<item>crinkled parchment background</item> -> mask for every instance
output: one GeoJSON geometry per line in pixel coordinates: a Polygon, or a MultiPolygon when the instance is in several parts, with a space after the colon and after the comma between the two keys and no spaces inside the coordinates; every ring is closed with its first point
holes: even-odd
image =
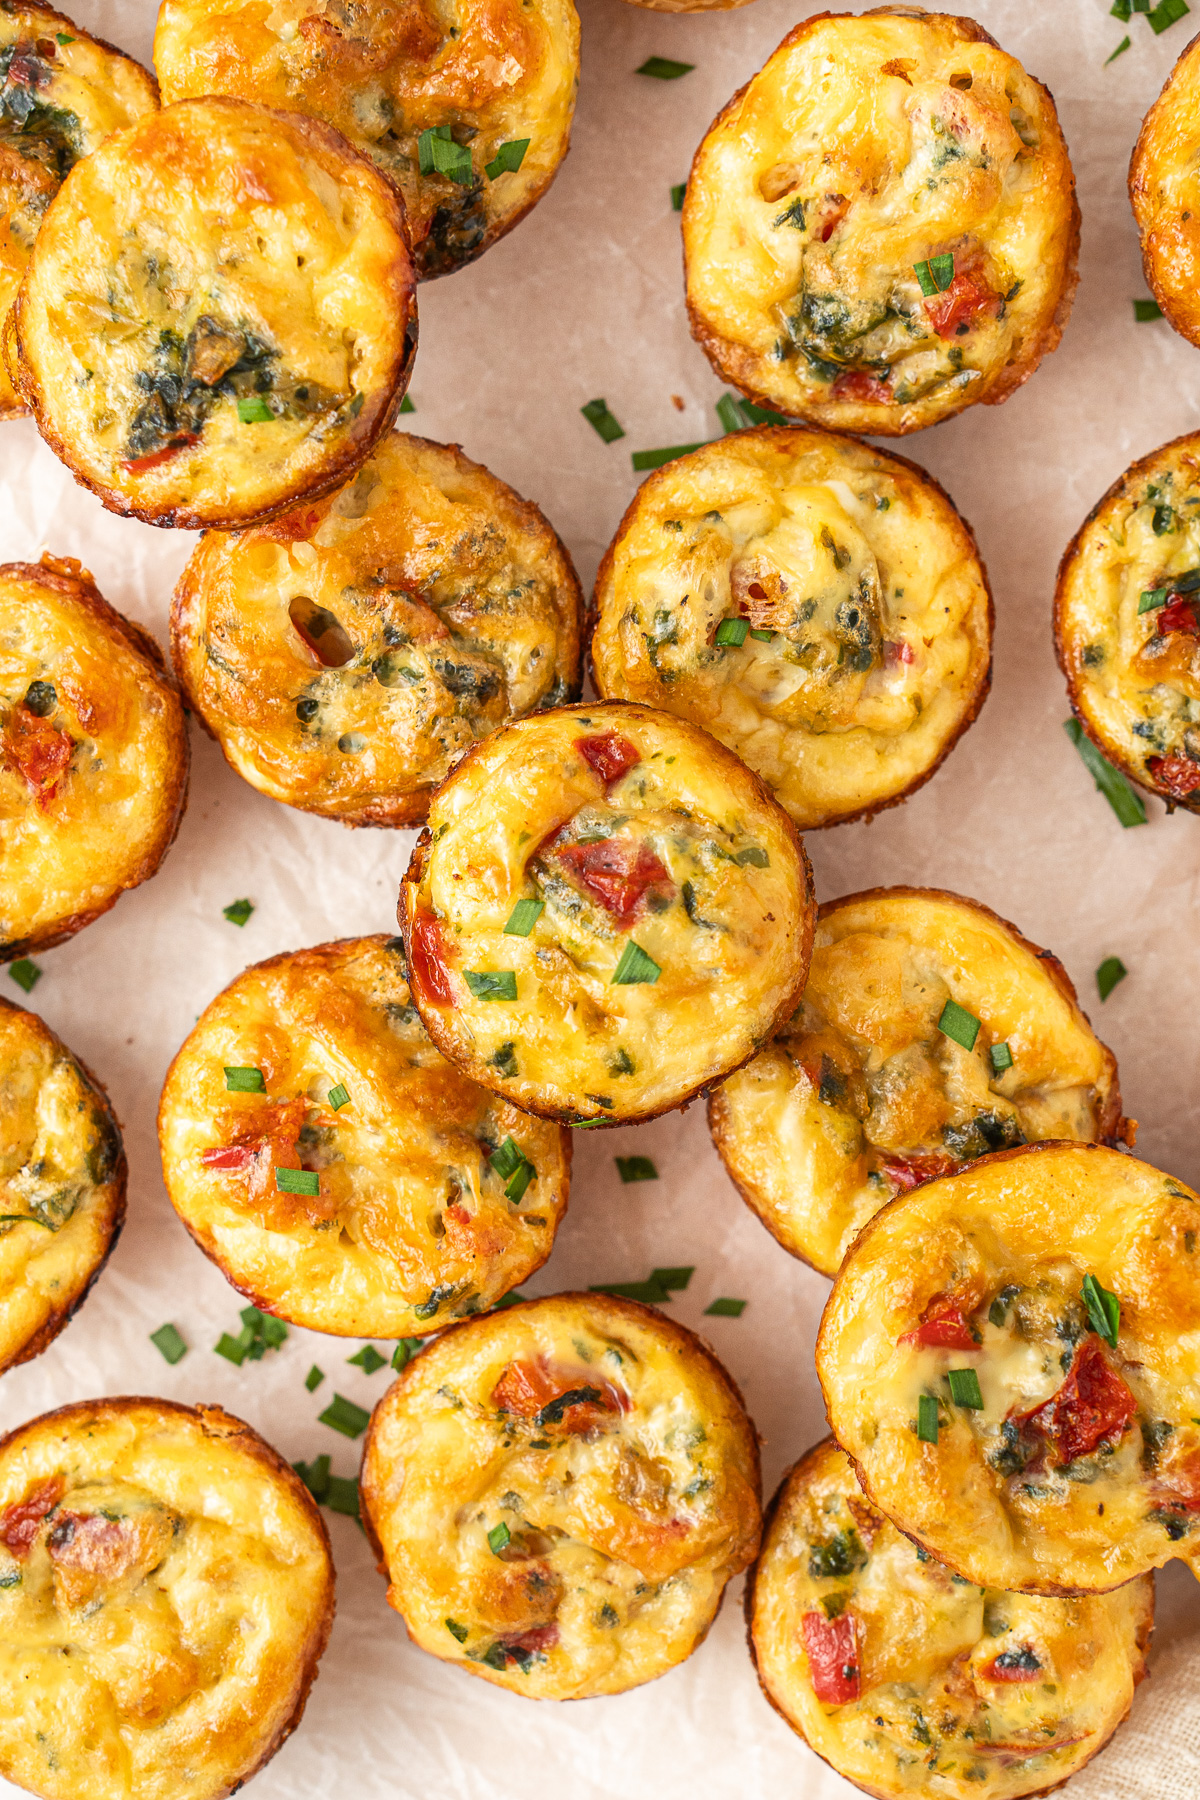
{"type": "MultiPolygon", "coordinates": [[[[997,596],[996,683],[984,713],[937,778],[902,809],[807,839],[821,897],[892,881],[941,885],[981,899],[1061,956],[1120,1063],[1127,1110],[1141,1120],[1140,1152],[1195,1185],[1200,1179],[1196,1043],[1199,820],[1150,802],[1146,827],[1122,831],[1061,730],[1068,709],[1050,645],[1050,605],[1057,558],[1084,515],[1129,461],[1200,422],[1200,355],[1162,323],[1135,325],[1130,299],[1145,292],[1124,172],[1141,117],[1188,37],[1188,20],[1156,39],[1135,16],[1130,52],[1103,66],[1124,31],[1102,0],[976,0],[975,16],[1055,92],[1075,164],[1083,213],[1082,282],[1063,346],[1004,408],[979,408],[898,446],[941,479],[976,529],[997,596]],[[1091,972],[1110,953],[1126,962],[1129,977],[1100,1009],[1091,972]]],[[[588,581],[634,489],[628,451],[712,437],[719,385],[685,328],[678,223],[668,197],[712,117],[814,3],[762,0],[735,12],[672,18],[609,0],[583,0],[583,73],[572,153],[550,194],[518,230],[469,270],[423,289],[413,428],[462,447],[545,508],[588,581]],[[604,395],[629,436],[606,446],[579,415],[581,403],[604,395]],[[668,84],[634,76],[650,53],[695,63],[694,73],[668,84]]],[[[161,1184],[153,1121],[164,1069],[203,1005],[249,961],[337,936],[390,928],[411,835],[346,831],[258,797],[196,729],[190,809],[161,874],[69,944],[47,955],[33,1004],[107,1083],[125,1128],[131,1171],[128,1226],[82,1315],[43,1357],[3,1378],[0,1427],[82,1396],[141,1392],[222,1404],[260,1428],[290,1460],[331,1451],[335,1472],[352,1473],[358,1450],[316,1420],[333,1389],[370,1406],[388,1381],[345,1366],[356,1345],[295,1330],[281,1352],[236,1371],[210,1348],[237,1320],[238,1298],[176,1223],[161,1184]],[[147,1335],[170,1318],[192,1349],[169,1369],[147,1335]],[[223,920],[222,907],[246,895],[257,910],[241,931],[223,920]],[[331,1378],[311,1397],[302,1382],[314,1358],[331,1378]]],[[[780,1791],[819,1800],[853,1792],[802,1747],[761,1698],[744,1647],[739,1583],[702,1650],[663,1680],[625,1697],[535,1708],[412,1649],[353,1521],[330,1518],[340,1586],[337,1625],[301,1729],[253,1786],[254,1800],[367,1800],[449,1793],[467,1800],[689,1800],[780,1791]]],[[[825,1429],[811,1346],[828,1285],[777,1246],[733,1193],[696,1108],[640,1129],[578,1136],[572,1208],[533,1293],[645,1276],[654,1265],[697,1265],[673,1313],[705,1333],[742,1387],[764,1440],[767,1485],[825,1429]],[[635,1148],[654,1156],[661,1180],[622,1188],[612,1156],[635,1148]],[[749,1300],[740,1320],[701,1318],[718,1294],[749,1300]]],[[[110,599],[165,641],[169,596],[193,539],[107,516],[21,421],[0,427],[0,557],[35,558],[43,547],[81,559],[110,599]]],[[[1161,1579],[1156,1671],[1119,1743],[1070,1787],[1075,1800],[1165,1800],[1200,1794],[1200,1591],[1177,1563],[1161,1579]]],[[[80,23],[150,62],[153,0],[75,0],[80,23]]]]}

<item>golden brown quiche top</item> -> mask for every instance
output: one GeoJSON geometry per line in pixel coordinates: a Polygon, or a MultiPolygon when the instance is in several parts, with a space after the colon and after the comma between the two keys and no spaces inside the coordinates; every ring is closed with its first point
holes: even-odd
{"type": "Polygon", "coordinates": [[[1079,218],[1071,167],[1051,95],[971,19],[901,6],[854,15],[826,13],[801,23],[716,119],[695,156],[682,212],[688,303],[694,333],[721,374],[759,402],[824,426],[892,435],[928,426],[977,401],[999,403],[1021,384],[1059,340],[1075,286],[1079,218]]]}
{"type": "Polygon", "coordinates": [[[1162,90],[1147,113],[1130,161],[1129,192],[1141,239],[1142,256],[1147,282],[1172,326],[1194,344],[1200,344],[1200,62],[1200,39],[1198,35],[1184,48],[1162,90]]]}
{"type": "Polygon", "coordinates": [[[316,116],[333,125],[392,179],[403,194],[419,274],[426,278],[451,272],[477,256],[521,219],[547,189],[567,151],[578,79],[579,21],[572,0],[324,0],[166,0],[159,13],[153,52],[165,102],[218,92],[316,116]]]}
{"type": "Polygon", "coordinates": [[[327,499],[237,534],[206,533],[177,588],[172,611],[172,651],[184,693],[235,768],[256,787],[280,800],[353,825],[403,825],[424,819],[431,791],[471,743],[513,718],[578,697],[581,661],[581,595],[570,557],[541,512],[459,450],[393,431],[348,485],[327,499]]]}

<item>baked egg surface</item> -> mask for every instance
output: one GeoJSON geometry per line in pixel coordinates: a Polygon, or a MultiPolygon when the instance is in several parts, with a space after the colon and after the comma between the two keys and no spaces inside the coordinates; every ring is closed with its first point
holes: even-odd
{"type": "Polygon", "coordinates": [[[1200,344],[1200,67],[1200,35],[1189,42],[1147,114],[1130,162],[1129,192],[1140,235],[1144,270],[1148,285],[1172,326],[1194,344],[1200,344]]]}

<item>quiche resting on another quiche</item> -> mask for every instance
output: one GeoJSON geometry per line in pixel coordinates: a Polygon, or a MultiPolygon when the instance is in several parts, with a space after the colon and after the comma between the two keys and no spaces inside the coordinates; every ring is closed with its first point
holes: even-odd
{"type": "Polygon", "coordinates": [[[754,1559],[760,1536],[760,1482],[757,1437],[736,1389],[714,1356],[692,1333],[641,1305],[591,1292],[531,1301],[452,1328],[414,1359],[376,1407],[367,1436],[361,1484],[364,1523],[389,1582],[388,1598],[420,1648],[513,1692],[559,1700],[620,1693],[663,1674],[689,1656],[712,1626],[728,1580],[754,1559]]]}
{"type": "Polygon", "coordinates": [[[694,333],[720,375],[760,404],[826,427],[895,436],[931,425],[977,402],[1002,403],[1061,338],[1075,288],[1079,222],[1072,169],[1051,95],[971,19],[906,7],[817,16],[796,26],[760,71],[731,100],[700,144],[688,181],[682,219],[689,312],[694,333]]]}
{"type": "Polygon", "coordinates": [[[1196,37],[1184,48],[1162,90],[1147,113],[1130,161],[1129,192],[1139,231],[1146,280],[1161,309],[1173,328],[1195,345],[1200,343],[1200,38],[1196,37]]]}

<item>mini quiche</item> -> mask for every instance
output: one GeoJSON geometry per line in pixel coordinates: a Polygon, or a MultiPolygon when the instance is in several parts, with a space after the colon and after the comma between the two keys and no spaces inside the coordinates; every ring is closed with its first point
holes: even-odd
{"type": "Polygon", "coordinates": [[[676,1667],[700,1644],[717,1613],[726,1583],[755,1557],[760,1535],[758,1440],[731,1379],[697,1337],[644,1306],[588,1292],[535,1300],[454,1328],[416,1358],[376,1407],[368,1433],[361,1482],[364,1521],[389,1582],[388,1597],[419,1647],[493,1683],[536,1699],[573,1699],[624,1692],[676,1667]]]}
{"type": "Polygon", "coordinates": [[[831,428],[897,436],[935,423],[974,403],[1004,401],[1058,344],[1075,288],[1079,217],[1070,162],[1050,93],[970,19],[900,6],[856,15],[824,14],[799,24],[714,122],[695,156],[682,212],[691,329],[719,373],[759,403],[831,428]]]}
{"type": "Polygon", "coordinates": [[[190,1408],[159,1399],[111,1398],[70,1405],[17,1428],[0,1443],[0,1775],[46,1800],[221,1800],[264,1766],[298,1723],[333,1621],[334,1577],[326,1531],[316,1506],[293,1471],[251,1428],[213,1406],[190,1408]]]}
{"type": "Polygon", "coordinates": [[[387,428],[406,385],[416,343],[415,288],[402,204],[387,180],[328,125],[225,97],[178,103],[114,134],[72,171],[48,209],[3,336],[10,376],[52,450],[108,510],[166,527],[240,526],[334,489],[358,468],[387,428]]]}
{"type": "MultiPolygon", "coordinates": [[[[124,53],[85,32],[69,18],[51,8],[5,0],[0,7],[0,211],[5,221],[0,236],[0,320],[13,302],[46,209],[68,171],[83,157],[92,153],[109,133],[129,125],[159,105],[154,77],[124,53]]],[[[27,410],[0,363],[0,419],[27,410]]]]}
{"type": "Polygon", "coordinates": [[[0,999],[0,1371],[32,1358],[48,1347],[83,1302],[117,1240],[125,1214],[127,1166],[119,1127],[104,1092],[42,1019],[0,999]]]}
{"type": "Polygon", "coordinates": [[[1130,162],[1129,192],[1140,235],[1144,270],[1148,285],[1173,328],[1194,344],[1200,345],[1200,63],[1200,35],[1187,45],[1145,119],[1130,162]]]}
{"type": "Polygon", "coordinates": [[[200,542],[177,588],[172,613],[172,649],[183,692],[230,762],[252,785],[279,800],[352,825],[404,826],[424,819],[430,794],[465,748],[503,723],[578,696],[581,676],[581,591],[568,553],[539,510],[454,447],[391,432],[349,485],[325,501],[239,534],[209,533],[200,542]]]}
{"type": "Polygon", "coordinates": [[[171,1065],[160,1102],[159,1133],[167,1192],[188,1230],[234,1285],[262,1309],[309,1328],[341,1335],[389,1338],[436,1332],[454,1318],[487,1309],[547,1260],[568,1197],[571,1145],[564,1129],[526,1116],[450,1067],[429,1040],[411,1002],[400,939],[352,938],[273,958],[245,970],[208,1007],[171,1065]]]}
{"type": "Polygon", "coordinates": [[[802,830],[838,823],[899,803],[930,777],[982,706],[990,681],[993,602],[972,532],[938,484],[909,461],[825,432],[759,427],[706,445],[648,477],[626,514],[597,574],[591,652],[597,688],[606,696],[643,701],[703,724],[758,772],[802,830]]]}
{"type": "Polygon", "coordinates": [[[415,1002],[434,1042],[457,1068],[527,1111],[562,1120],[628,1123],[678,1106],[749,1058],[789,1018],[802,989],[811,947],[814,911],[808,861],[788,817],[740,760],[697,727],[641,706],[610,703],[558,709],[511,725],[474,747],[437,792],[401,890],[400,909],[415,1002]]]}
{"type": "Polygon", "coordinates": [[[450,273],[478,256],[522,219],[549,187],[568,149],[579,69],[579,20],[572,0],[375,0],[333,5],[317,0],[166,0],[159,12],[153,55],[166,103],[215,92],[307,114],[328,122],[392,180],[404,197],[418,272],[423,279],[450,273]]]}
{"type": "Polygon", "coordinates": [[[1120,771],[1169,803],[1200,812],[1200,433],[1182,436],[1132,465],[1095,507],[1067,549],[1059,569],[1055,606],[1055,640],[1072,707],[1086,734],[1120,771]]]}
{"type": "Polygon", "coordinates": [[[833,1433],[853,1460],[866,1493],[903,1532],[970,1582],[1055,1596],[1110,1590],[1176,1557],[1200,1564],[1200,1198],[1171,1177],[1107,1146],[1048,1143],[998,1153],[893,1201],[865,1227],[847,1256],[823,1314],[816,1364],[833,1433]]]}
{"type": "Polygon", "coordinates": [[[767,1514],[763,1549],[745,1596],[751,1648],[766,1698],[817,1754],[862,1790],[883,1800],[1014,1800],[1051,1791],[1091,1760],[1127,1714],[1144,1669],[1154,1610],[1153,1576],[1137,1578],[1112,1593],[1065,1600],[1027,1596],[970,1585],[914,1546],[863,1498],[848,1458],[827,1438],[789,1470],[767,1514]]]}
{"type": "Polygon", "coordinates": [[[820,907],[808,982],[800,1007],[778,1038],[709,1097],[709,1124],[717,1149],[742,1196],[785,1248],[832,1277],[859,1230],[889,1199],[1000,1148],[1048,1139],[1133,1144],[1137,1123],[1123,1118],[1115,1058],[1094,1036],[1063,965],[981,904],[940,890],[899,887],[850,895],[820,907]]]}
{"type": "Polygon", "coordinates": [[[60,943],[112,907],[122,893],[154,875],[178,829],[186,798],[189,752],[182,706],[155,640],[104,602],[89,574],[75,561],[44,556],[39,564],[0,564],[0,959],[10,959],[60,943]]]}

